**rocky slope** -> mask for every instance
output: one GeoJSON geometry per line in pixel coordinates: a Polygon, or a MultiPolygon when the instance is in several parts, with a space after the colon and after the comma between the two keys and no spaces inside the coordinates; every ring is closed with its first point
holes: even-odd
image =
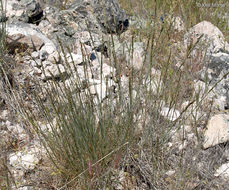
{"type": "MultiPolygon", "coordinates": [[[[117,0],[98,1],[83,0],[71,2],[64,10],[52,5],[52,1],[45,3],[37,0],[27,1],[7,0],[7,15],[1,15],[1,22],[6,23],[7,41],[8,52],[4,59],[10,64],[12,60],[16,60],[13,76],[17,82],[16,89],[23,83],[25,92],[24,97],[25,102],[30,102],[29,91],[37,88],[28,82],[30,77],[45,84],[49,80],[56,80],[71,86],[70,79],[77,78],[76,72],[70,72],[66,64],[70,63],[70,68],[76,66],[82,83],[87,83],[83,88],[89,88],[92,95],[98,94],[99,101],[106,99],[108,94],[117,94],[118,83],[113,80],[117,72],[112,60],[116,59],[109,50],[110,36],[114,38],[115,49],[118,58],[127,63],[133,60],[133,70],[140,71],[144,65],[144,56],[147,51],[144,41],[134,43],[133,59],[129,56],[128,52],[132,44],[128,28],[132,23],[124,11],[120,6],[117,0]],[[90,76],[85,76],[83,65],[91,64],[91,72],[90,76]],[[101,67],[101,59],[105,60],[102,66],[103,76],[100,75],[101,67]],[[121,35],[125,37],[126,42],[119,39],[121,35]],[[110,81],[107,89],[107,81],[110,81]]],[[[229,98],[229,75],[229,46],[220,30],[209,22],[204,21],[192,27],[184,36],[183,49],[187,48],[190,43],[195,43],[201,36],[201,46],[196,46],[190,56],[195,58],[199,53],[206,54],[207,60],[196,73],[194,89],[204,93],[206,86],[206,77],[208,81],[208,89],[215,88],[206,95],[206,104],[212,101],[214,110],[208,117],[206,125],[197,129],[202,134],[204,139],[202,143],[203,148],[201,154],[209,157],[209,148],[224,144],[226,148],[222,154],[223,162],[214,172],[216,177],[226,179],[223,183],[227,182],[229,175],[229,149],[227,145],[229,141],[229,117],[227,113],[229,98]]],[[[36,138],[32,138],[31,132],[21,125],[9,110],[7,106],[7,95],[0,92],[0,133],[5,148],[2,152],[1,157],[6,156],[8,165],[12,174],[20,184],[16,188],[14,184],[12,189],[35,189],[32,184],[27,186],[28,176],[39,172],[39,168],[36,167],[41,161],[45,151],[36,138]],[[21,148],[17,151],[8,151],[7,142],[12,142],[11,147],[15,144],[21,148]]],[[[171,131],[173,137],[167,147],[176,147],[178,152],[187,149],[190,142],[197,146],[198,142],[193,130],[184,125],[182,129],[171,131]],[[180,133],[186,133],[183,137],[180,133]]],[[[171,109],[163,105],[160,115],[171,121],[176,121],[181,114],[181,110],[171,109]]],[[[123,86],[128,88],[128,72],[131,66],[127,66],[121,70],[123,86]]],[[[161,71],[156,68],[151,71],[155,76],[155,92],[160,82],[161,71]]],[[[206,166],[208,162],[204,159],[199,161],[200,168],[206,166]]],[[[4,89],[3,79],[0,83],[0,89],[4,89]]],[[[200,115],[205,111],[201,110],[196,113],[200,115]]],[[[175,28],[183,29],[176,24],[175,28]]],[[[43,125],[46,131],[47,126],[43,125]]],[[[183,102],[183,107],[187,103],[183,102]]],[[[168,174],[173,175],[173,171],[168,174]]]]}

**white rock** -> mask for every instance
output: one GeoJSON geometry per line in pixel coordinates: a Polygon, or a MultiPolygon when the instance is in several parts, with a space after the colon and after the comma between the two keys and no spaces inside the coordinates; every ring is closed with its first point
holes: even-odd
{"type": "Polygon", "coordinates": [[[47,20],[41,20],[41,22],[39,24],[39,28],[44,28],[48,26],[50,26],[50,22],[47,20]]]}
{"type": "Polygon", "coordinates": [[[40,69],[36,67],[34,67],[32,71],[31,70],[30,75],[32,75],[36,76],[36,75],[40,76],[42,73],[41,69],[40,69]]]}
{"type": "Polygon", "coordinates": [[[163,82],[159,80],[161,79],[158,78],[153,76],[151,80],[150,79],[146,81],[147,90],[152,92],[154,94],[159,94],[163,88],[163,82]]]}
{"type": "Polygon", "coordinates": [[[0,112],[0,119],[5,120],[7,120],[9,115],[9,111],[7,110],[2,110],[4,111],[0,112]]]}
{"type": "Polygon", "coordinates": [[[11,122],[7,120],[5,123],[6,126],[9,127],[11,126],[11,122]]]}
{"type": "Polygon", "coordinates": [[[175,171],[174,170],[170,170],[165,173],[167,176],[171,176],[175,174],[175,171]]]}
{"type": "Polygon", "coordinates": [[[24,187],[20,187],[16,190],[34,190],[36,189],[32,186],[22,186],[24,187]]]}
{"type": "MultiPolygon", "coordinates": [[[[126,47],[124,52],[126,57],[127,62],[132,66],[133,66],[133,68],[137,70],[141,70],[143,66],[145,57],[145,51],[143,47],[144,47],[144,43],[140,42],[135,42],[133,46],[133,53],[132,55],[132,50],[131,50],[132,48],[130,44],[128,44],[128,47],[126,47]]],[[[123,47],[121,45],[121,51],[123,47]]]]}
{"type": "Polygon", "coordinates": [[[187,140],[184,140],[184,142],[180,143],[179,148],[178,146],[179,151],[180,151],[186,148],[188,144],[187,140]]]}
{"type": "MultiPolygon", "coordinates": [[[[77,54],[71,53],[72,54],[67,53],[66,56],[68,63],[72,63],[72,62],[76,65],[77,65],[83,62],[83,56],[81,54],[77,54]]],[[[64,59],[63,56],[62,59],[64,59]]]]}
{"type": "Polygon", "coordinates": [[[213,107],[218,109],[219,110],[225,110],[225,105],[227,105],[227,97],[225,96],[218,96],[214,99],[213,100],[213,107]]]}
{"type": "Polygon", "coordinates": [[[55,117],[52,122],[53,123],[46,123],[46,124],[39,122],[40,129],[44,132],[48,133],[46,132],[52,132],[52,128],[58,129],[57,128],[57,120],[55,117]]]}
{"type": "Polygon", "coordinates": [[[82,31],[84,32],[76,32],[73,36],[74,38],[78,40],[78,42],[75,42],[79,44],[79,42],[83,43],[84,44],[88,43],[92,45],[91,46],[97,47],[102,44],[102,39],[99,38],[101,38],[98,34],[92,33],[91,34],[87,31],[82,31]]]}
{"type": "Polygon", "coordinates": [[[225,114],[219,114],[214,116],[208,121],[207,128],[208,129],[204,132],[204,136],[205,142],[204,140],[203,146],[205,149],[216,145],[222,143],[228,142],[229,140],[229,115],[225,114]]]}
{"type": "Polygon", "coordinates": [[[170,142],[167,144],[169,149],[170,148],[173,146],[173,145],[174,144],[170,142]]]}
{"type": "Polygon", "coordinates": [[[176,31],[180,32],[185,30],[185,26],[184,23],[181,18],[177,16],[178,17],[174,17],[173,20],[172,24],[175,30],[178,30],[176,31]]]}
{"type": "Polygon", "coordinates": [[[33,67],[41,67],[42,63],[40,59],[35,59],[37,60],[31,60],[30,63],[33,67]]]}
{"type": "Polygon", "coordinates": [[[59,52],[54,51],[56,52],[54,52],[48,56],[47,61],[49,61],[53,63],[57,63],[55,62],[60,63],[61,63],[61,59],[62,60],[58,53],[59,52]]]}
{"type": "Polygon", "coordinates": [[[5,3],[7,3],[6,10],[7,10],[6,12],[6,16],[8,17],[21,16],[23,14],[23,10],[16,10],[12,7],[16,6],[13,4],[16,4],[17,6],[18,2],[17,1],[11,0],[2,0],[1,2],[4,4],[1,6],[5,7],[5,3]]]}
{"type": "Polygon", "coordinates": [[[104,81],[106,79],[104,78],[110,77],[110,79],[113,75],[114,72],[115,74],[115,68],[112,67],[104,63],[102,64],[102,68],[100,64],[96,64],[95,66],[94,62],[95,63],[93,60],[92,64],[94,64],[94,67],[92,69],[93,74],[95,78],[96,79],[100,79],[102,73],[102,77],[104,81]]]}
{"type": "Polygon", "coordinates": [[[84,55],[88,55],[93,51],[91,46],[83,44],[80,43],[80,41],[76,41],[75,45],[74,48],[75,46],[74,53],[77,54],[84,55]]]}
{"type": "Polygon", "coordinates": [[[10,165],[16,168],[17,169],[33,170],[35,167],[39,162],[39,160],[35,152],[16,152],[18,153],[14,153],[9,156],[9,161],[10,165]]]}
{"type": "MultiPolygon", "coordinates": [[[[25,12],[22,10],[17,10],[15,14],[15,16],[19,17],[23,15],[22,14],[25,12]]],[[[8,10],[7,12],[9,12],[8,10]]]]}
{"type": "Polygon", "coordinates": [[[225,150],[224,154],[228,162],[229,160],[229,149],[228,149],[226,150],[225,150]]]}
{"type": "Polygon", "coordinates": [[[160,79],[161,73],[161,71],[154,68],[152,68],[151,71],[152,76],[158,79],[160,79]]]}
{"type": "Polygon", "coordinates": [[[160,71],[153,68],[152,67],[151,74],[151,79],[144,80],[144,85],[148,86],[147,87],[147,90],[152,92],[154,94],[160,93],[160,91],[161,91],[163,87],[163,83],[161,79],[160,78],[161,73],[160,71]]]}
{"type": "Polygon", "coordinates": [[[161,115],[165,117],[171,121],[175,121],[180,115],[180,112],[179,111],[172,108],[164,107],[163,107],[161,111],[161,115]]]}
{"type": "Polygon", "coordinates": [[[142,46],[142,44],[139,44],[139,45],[135,47],[136,42],[134,45],[135,50],[134,48],[133,55],[133,68],[137,70],[141,70],[143,66],[145,55],[144,57],[145,52],[142,46]]]}
{"type": "Polygon", "coordinates": [[[219,167],[216,171],[214,175],[214,176],[219,177],[221,177],[225,179],[225,178],[228,179],[229,179],[229,162],[227,163],[226,163],[219,167]]]}
{"type": "Polygon", "coordinates": [[[15,134],[20,134],[25,133],[25,131],[19,124],[13,125],[11,124],[7,126],[7,129],[11,132],[15,134]]]}
{"type": "Polygon", "coordinates": [[[33,52],[32,52],[31,56],[36,59],[37,58],[39,57],[39,52],[35,51],[33,52]]]}
{"type": "Polygon", "coordinates": [[[226,53],[220,52],[216,52],[218,53],[213,53],[212,56],[218,58],[228,57],[228,54],[226,53]]]}
{"type": "Polygon", "coordinates": [[[187,139],[191,141],[192,140],[195,138],[195,134],[193,133],[191,133],[187,135],[187,139]]]}
{"type": "Polygon", "coordinates": [[[198,80],[195,80],[194,83],[195,94],[199,96],[200,98],[204,96],[207,96],[204,98],[210,99],[208,100],[212,100],[215,96],[215,92],[214,89],[209,93],[207,93],[211,88],[208,83],[198,80]]]}
{"type": "Polygon", "coordinates": [[[45,51],[49,54],[55,53],[53,52],[56,51],[56,48],[54,47],[52,43],[46,43],[45,46],[44,45],[41,49],[41,51],[45,51]]]}
{"type": "Polygon", "coordinates": [[[43,61],[42,64],[44,68],[48,68],[46,67],[53,65],[51,62],[46,60],[47,61],[43,61]]]}
{"type": "MultiPolygon", "coordinates": [[[[44,46],[40,49],[42,50],[40,51],[45,50],[49,53],[47,54],[51,54],[56,51],[57,51],[55,44],[43,34],[38,30],[31,25],[24,23],[19,23],[15,24],[9,24],[6,26],[6,30],[8,35],[22,34],[26,36],[33,36],[33,35],[38,37],[39,38],[43,40],[44,44],[44,46]]],[[[0,27],[1,29],[1,25],[0,27]]]]}
{"type": "Polygon", "coordinates": [[[67,73],[63,65],[52,64],[52,65],[46,67],[45,69],[45,73],[42,73],[42,76],[41,76],[43,80],[48,80],[54,78],[52,77],[57,78],[59,78],[62,74],[63,76],[67,75],[67,73]]]}
{"type": "Polygon", "coordinates": [[[220,110],[225,110],[225,106],[227,103],[226,96],[219,95],[216,88],[212,89],[212,90],[210,93],[209,90],[213,87],[201,81],[195,81],[194,86],[196,96],[197,94],[200,98],[200,99],[204,97],[204,100],[202,102],[203,106],[204,104],[206,105],[213,101],[212,106],[213,109],[220,110]]]}
{"type": "Polygon", "coordinates": [[[77,38],[75,39],[78,39],[80,42],[85,43],[89,41],[90,39],[90,33],[88,31],[85,31],[77,33],[73,36],[77,38]]]}
{"type": "Polygon", "coordinates": [[[100,83],[96,85],[92,85],[89,89],[91,94],[95,95],[96,93],[101,101],[105,98],[106,98],[107,95],[109,95],[111,86],[110,85],[105,83],[106,82],[101,82],[103,83],[100,83]]]}
{"type": "Polygon", "coordinates": [[[204,35],[201,42],[205,43],[201,45],[203,45],[209,46],[208,47],[207,50],[207,53],[215,53],[219,51],[220,50],[224,50],[224,49],[228,51],[229,50],[229,46],[227,42],[226,42],[222,32],[215,26],[211,23],[207,21],[203,21],[198,24],[192,27],[185,35],[185,44],[187,47],[190,43],[193,45],[197,42],[198,38],[202,35],[204,35]]]}

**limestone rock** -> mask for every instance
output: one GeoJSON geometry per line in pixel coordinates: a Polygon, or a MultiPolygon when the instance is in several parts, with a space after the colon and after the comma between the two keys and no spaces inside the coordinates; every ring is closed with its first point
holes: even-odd
{"type": "Polygon", "coordinates": [[[22,152],[12,153],[9,157],[9,161],[10,165],[17,169],[29,170],[33,170],[36,166],[38,163],[40,159],[38,158],[36,153],[31,151],[29,152],[22,152]]]}
{"type": "MultiPolygon", "coordinates": [[[[145,55],[145,51],[143,47],[144,46],[143,43],[134,43],[133,60],[133,68],[137,70],[141,70],[143,66],[144,62],[145,55]]],[[[129,55],[131,55],[130,53],[129,55]]]]}
{"type": "Polygon", "coordinates": [[[124,43],[121,43],[117,40],[116,39],[115,46],[115,51],[117,55],[115,56],[119,57],[123,57],[126,63],[129,68],[132,68],[139,71],[140,70],[142,69],[144,62],[145,54],[144,43],[140,42],[135,42],[132,48],[132,44],[128,42],[124,43]]]}
{"type": "Polygon", "coordinates": [[[32,186],[22,186],[24,187],[20,187],[16,190],[34,190],[36,189],[32,186]]]}
{"type": "Polygon", "coordinates": [[[27,36],[23,34],[17,33],[19,34],[9,35],[7,38],[8,50],[12,53],[14,53],[16,51],[17,47],[20,51],[23,50],[25,51],[28,47],[29,48],[35,51],[40,49],[44,44],[44,41],[42,39],[35,35],[27,35],[27,36]]]}
{"type": "Polygon", "coordinates": [[[47,66],[45,69],[44,74],[43,72],[41,77],[44,81],[52,79],[56,79],[58,80],[66,77],[67,75],[67,73],[63,65],[59,64],[60,65],[56,64],[54,64],[47,66]]]}
{"type": "Polygon", "coordinates": [[[178,17],[173,17],[172,20],[172,25],[177,32],[180,32],[185,30],[185,26],[183,21],[180,17],[176,16],[178,17]]]}
{"type": "Polygon", "coordinates": [[[7,7],[6,16],[7,18],[18,17],[22,16],[22,15],[24,11],[20,5],[20,2],[13,0],[3,0],[2,3],[3,3],[3,7],[5,7],[5,3],[7,3],[7,7]]]}
{"type": "Polygon", "coordinates": [[[202,34],[203,36],[200,41],[199,45],[201,45],[194,48],[196,49],[200,48],[200,46],[204,47],[203,51],[204,49],[206,52],[205,48],[207,48],[207,52],[207,53],[211,54],[212,53],[216,53],[220,51],[223,52],[228,52],[229,50],[229,46],[227,42],[226,42],[222,32],[215,26],[211,23],[207,21],[203,21],[194,26],[186,33],[184,37],[185,38],[185,42],[184,40],[186,46],[191,45],[189,44],[194,45],[201,36],[202,34]]]}
{"type": "Polygon", "coordinates": [[[228,87],[229,79],[229,74],[228,76],[229,68],[229,54],[220,52],[219,53],[213,54],[210,57],[210,61],[208,65],[208,67],[206,71],[203,70],[202,73],[202,79],[201,77],[202,81],[205,77],[204,73],[206,73],[209,80],[210,85],[213,86],[216,84],[217,84],[214,90],[216,95],[217,95],[217,98],[221,100],[224,99],[224,106],[220,106],[227,108],[229,105],[228,106],[229,98],[229,85],[228,87]]]}
{"type": "MultiPolygon", "coordinates": [[[[128,28],[129,22],[128,18],[123,10],[121,9],[117,0],[108,0],[104,1],[96,0],[89,1],[83,0],[78,1],[74,1],[68,9],[64,10],[60,10],[53,7],[49,7],[49,9],[45,10],[45,14],[47,19],[52,27],[48,30],[48,34],[50,38],[57,35],[60,40],[66,45],[73,47],[76,40],[79,40],[77,36],[79,32],[90,31],[92,35],[96,34],[100,35],[104,33],[120,33],[124,32],[128,28]]],[[[89,44],[92,46],[98,47],[97,42],[99,40],[94,40],[95,44],[89,44]]],[[[101,43],[98,44],[101,45],[101,43]]]]}
{"type": "Polygon", "coordinates": [[[8,121],[7,120],[5,124],[9,133],[9,134],[13,134],[16,138],[17,136],[17,140],[22,142],[27,140],[25,139],[28,137],[25,130],[18,124],[12,124],[12,123],[8,121]]]}
{"type": "MultiPolygon", "coordinates": [[[[44,44],[41,49],[41,50],[45,50],[50,54],[51,54],[58,50],[57,49],[55,44],[41,32],[35,28],[28,24],[19,22],[17,23],[8,24],[6,27],[6,30],[9,36],[21,34],[27,37],[30,36],[34,36],[34,37],[37,41],[38,39],[44,43],[44,44]]],[[[1,29],[1,25],[0,27],[1,29]]]]}
{"type": "Polygon", "coordinates": [[[92,85],[90,88],[90,92],[92,95],[96,95],[97,93],[99,100],[103,101],[101,100],[105,99],[109,94],[110,92],[110,88],[112,88],[107,84],[103,82],[104,83],[99,83],[95,85],[92,85]]]}
{"type": "Polygon", "coordinates": [[[164,107],[163,107],[161,111],[161,115],[165,117],[171,121],[174,121],[179,118],[180,114],[180,112],[179,111],[172,108],[164,107]]]}
{"type": "MultiPolygon", "coordinates": [[[[71,64],[77,65],[82,63],[83,61],[83,55],[79,54],[70,53],[66,54],[67,61],[70,65],[71,64]]],[[[61,58],[64,59],[64,56],[61,58]]]]}
{"type": "Polygon", "coordinates": [[[103,28],[109,33],[121,33],[127,29],[129,25],[129,21],[128,18],[125,13],[124,10],[121,9],[117,0],[108,0],[104,1],[98,0],[94,0],[94,11],[99,22],[102,27],[103,28]]]}
{"type": "Polygon", "coordinates": [[[0,114],[0,122],[1,120],[6,121],[8,119],[9,115],[9,111],[5,109],[6,110],[1,111],[0,114]]]}
{"type": "Polygon", "coordinates": [[[32,52],[31,56],[33,57],[31,58],[37,59],[39,56],[39,52],[38,51],[34,51],[35,52],[32,52]]]}
{"type": "Polygon", "coordinates": [[[227,163],[226,163],[220,166],[216,171],[214,175],[214,176],[219,177],[221,177],[225,179],[229,179],[229,162],[227,163]]]}
{"type": "Polygon", "coordinates": [[[101,75],[104,81],[105,80],[108,78],[112,78],[112,77],[114,74],[116,70],[115,69],[115,68],[110,66],[105,63],[102,64],[102,67],[100,63],[101,59],[96,58],[96,59],[92,61],[92,65],[93,65],[92,69],[92,73],[95,79],[101,79],[101,75]]]}
{"type": "Polygon", "coordinates": [[[216,145],[221,143],[225,143],[229,141],[229,115],[225,114],[220,114],[213,116],[209,121],[207,125],[207,129],[204,134],[204,139],[203,148],[205,148],[205,149],[216,145]]]}

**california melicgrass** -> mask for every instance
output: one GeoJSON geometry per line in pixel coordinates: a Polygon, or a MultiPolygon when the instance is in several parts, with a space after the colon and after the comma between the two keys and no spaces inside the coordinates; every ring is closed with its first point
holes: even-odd
{"type": "MultiPolygon", "coordinates": [[[[82,66],[76,65],[68,60],[66,51],[60,42],[65,68],[72,77],[62,75],[58,80],[49,80],[44,84],[36,82],[39,93],[34,95],[35,110],[24,109],[25,116],[33,127],[47,151],[51,160],[56,167],[55,173],[61,176],[64,184],[60,189],[102,189],[107,188],[114,189],[118,182],[120,186],[119,171],[123,170],[135,177],[130,179],[146,184],[148,189],[193,189],[189,185],[198,175],[197,167],[191,157],[198,156],[201,150],[199,145],[194,146],[189,156],[183,149],[176,156],[168,147],[174,131],[179,131],[192,114],[195,123],[192,127],[198,137],[197,125],[201,120],[193,113],[200,108],[201,104],[211,89],[206,91],[203,95],[187,90],[188,85],[192,86],[191,77],[188,70],[183,70],[174,63],[171,44],[171,36],[172,30],[171,23],[158,21],[149,25],[143,37],[133,35],[129,53],[130,58],[128,63],[119,62],[115,46],[115,40],[112,34],[108,40],[109,64],[114,67],[112,77],[105,79],[102,67],[105,63],[103,57],[99,60],[100,66],[100,83],[106,82],[106,97],[102,99],[103,85],[93,96],[90,86],[96,89],[96,85],[89,81],[89,76],[93,73],[88,56],[85,52],[83,43],[81,47],[83,58],[82,66]],[[133,67],[133,61],[134,43],[143,38],[147,43],[145,60],[141,70],[136,71],[133,67]],[[175,170],[176,174],[174,178],[165,179],[165,173],[169,170],[175,170]],[[167,118],[175,114],[174,109],[180,110],[180,115],[173,120],[167,118]],[[161,73],[158,78],[151,71],[155,67],[160,69],[161,73]],[[128,75],[122,72],[123,63],[130,68],[128,75]],[[163,117],[161,113],[165,105],[168,109],[167,115],[163,117]],[[124,85],[123,75],[126,75],[128,85],[124,85]],[[79,67],[83,67],[83,76],[79,72],[79,67]],[[108,90],[112,85],[116,86],[116,90],[108,90]],[[181,106],[184,100],[189,103],[185,106],[181,106]],[[192,106],[191,113],[187,112],[192,106]],[[40,120],[46,125],[41,125],[40,120]]],[[[168,1],[155,1],[153,12],[156,17],[160,16],[163,7],[167,7],[165,11],[172,12],[178,4],[170,2],[172,7],[168,7],[168,1]]],[[[186,67],[186,61],[190,52],[196,44],[192,45],[187,51],[181,66],[186,67]]],[[[181,11],[184,15],[187,7],[182,7],[186,1],[181,1],[181,11]]],[[[191,22],[197,22],[194,17],[191,22]]],[[[185,144],[183,139],[181,145],[185,144]]],[[[194,3],[186,3],[189,5],[194,3]]]]}
{"type": "MultiPolygon", "coordinates": [[[[107,98],[103,100],[99,95],[94,96],[90,94],[88,87],[87,81],[83,81],[78,73],[77,66],[68,61],[61,43],[62,51],[65,58],[65,69],[72,75],[76,77],[68,79],[68,84],[65,83],[66,76],[61,76],[59,81],[53,80],[47,81],[45,85],[37,84],[39,94],[35,96],[36,111],[30,110],[25,110],[26,116],[30,121],[45,147],[50,158],[53,162],[57,169],[55,173],[59,173],[67,180],[76,179],[70,185],[76,184],[80,188],[87,187],[91,189],[98,187],[102,187],[102,179],[108,180],[108,185],[110,179],[106,179],[119,164],[117,157],[121,160],[125,155],[127,149],[132,150],[140,144],[149,151],[156,168],[153,180],[166,164],[159,162],[165,158],[165,154],[166,144],[170,138],[169,133],[174,127],[178,127],[184,123],[182,114],[176,121],[172,122],[164,118],[160,114],[161,110],[165,103],[168,104],[169,110],[168,115],[173,113],[173,109],[177,107],[180,85],[179,81],[169,86],[163,84],[163,80],[171,80],[173,76],[170,74],[172,68],[170,64],[165,67],[155,89],[154,81],[154,77],[151,72],[146,72],[144,68],[140,72],[130,72],[128,79],[128,85],[126,90],[121,79],[120,69],[121,63],[117,62],[113,36],[111,35],[109,51],[112,55],[114,62],[109,63],[115,67],[117,73],[113,74],[113,78],[117,83],[117,92],[114,94],[108,91],[107,98]],[[36,116],[37,112],[40,117],[43,121],[47,122],[47,126],[41,125],[36,116]],[[177,89],[175,94],[168,94],[168,88],[172,90],[173,88],[177,89]],[[47,97],[46,103],[41,97],[47,97]],[[159,163],[162,168],[157,168],[159,163]],[[83,174],[75,179],[81,173],[83,174]]],[[[87,55],[83,55],[84,79],[89,75],[91,68],[87,55]]],[[[100,61],[101,69],[100,78],[103,83],[103,58],[100,61]]],[[[152,65],[145,62],[143,66],[149,71],[152,69],[152,65]]],[[[106,89],[108,90],[111,79],[108,79],[106,89]]],[[[84,47],[82,44],[82,52],[84,52],[84,47]]],[[[127,65],[132,65],[131,60],[127,65]]],[[[131,43],[135,43],[134,37],[131,43]]],[[[178,77],[182,74],[177,73],[178,77]]],[[[132,49],[129,54],[133,53],[132,49]]],[[[102,91],[105,89],[98,89],[102,91]]],[[[189,106],[194,102],[192,101],[189,106]]]]}
{"type": "MultiPolygon", "coordinates": [[[[43,130],[39,123],[37,123],[35,117],[25,110],[30,121],[35,128],[45,146],[50,157],[60,173],[64,175],[66,179],[70,179],[79,174],[95,163],[100,160],[94,167],[83,175],[85,181],[82,187],[86,184],[92,188],[96,185],[92,183],[93,179],[102,176],[105,171],[112,163],[112,159],[114,155],[107,156],[111,152],[117,149],[116,154],[123,151],[127,147],[119,148],[132,142],[135,129],[135,126],[133,117],[136,107],[133,106],[131,100],[125,100],[122,94],[114,99],[107,93],[107,99],[103,100],[98,95],[93,97],[90,93],[89,89],[83,89],[84,83],[79,77],[76,65],[71,66],[67,59],[63,47],[62,52],[65,58],[65,67],[73,76],[75,72],[75,77],[68,80],[68,86],[65,82],[61,83],[53,81],[46,81],[46,87],[38,86],[39,91],[42,96],[47,96],[47,104],[43,102],[39,95],[35,96],[37,109],[39,110],[40,114],[48,123],[50,127],[49,131],[43,130]],[[55,117],[56,124],[51,123],[55,117]],[[106,156],[106,159],[101,159],[106,156]]],[[[84,68],[85,79],[89,74],[90,67],[88,57],[84,56],[85,63],[84,68]]],[[[103,76],[102,69],[100,75],[103,76]]],[[[101,59],[101,65],[103,64],[101,59]]],[[[110,82],[108,78],[108,83],[110,82]]]]}

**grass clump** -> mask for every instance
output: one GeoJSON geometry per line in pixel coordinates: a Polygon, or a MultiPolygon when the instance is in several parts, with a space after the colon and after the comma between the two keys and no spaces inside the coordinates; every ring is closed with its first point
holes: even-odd
{"type": "MultiPolygon", "coordinates": [[[[48,131],[43,129],[41,125],[36,121],[36,117],[25,110],[27,116],[44,144],[51,159],[57,168],[57,173],[61,173],[66,180],[74,177],[82,173],[83,181],[79,182],[79,188],[87,187],[92,189],[97,187],[96,178],[99,178],[109,171],[107,168],[119,164],[113,161],[116,155],[122,154],[127,145],[135,139],[133,138],[135,127],[133,116],[135,111],[131,101],[125,101],[122,94],[114,99],[111,94],[107,93],[106,97],[111,97],[103,100],[99,95],[93,96],[89,89],[85,88],[89,85],[86,81],[81,81],[76,67],[71,68],[69,62],[66,62],[66,68],[71,74],[76,73],[75,77],[68,79],[68,86],[65,82],[49,81],[46,82],[46,88],[37,83],[40,94],[35,97],[36,101],[36,106],[40,113],[40,117],[47,121],[48,131]],[[47,96],[46,103],[41,97],[47,96]]],[[[85,65],[84,69],[85,79],[88,75],[89,65],[85,65]]],[[[86,55],[84,60],[88,62],[86,55]]],[[[110,82],[108,78],[107,84],[110,82]]],[[[108,86],[103,87],[108,89],[108,86]]],[[[67,54],[63,52],[65,56],[67,54]]],[[[101,70],[101,76],[103,75],[101,70]]]]}
{"type": "MultiPolygon", "coordinates": [[[[175,32],[171,20],[174,15],[183,17],[187,28],[207,17],[204,11],[198,7],[196,2],[176,1],[127,1],[121,0],[122,5],[132,15],[137,13],[147,19],[147,25],[142,28],[132,28],[132,38],[129,38],[129,59],[124,62],[116,48],[115,37],[110,35],[107,43],[109,56],[106,61],[101,54],[99,61],[100,71],[98,79],[93,78],[93,67],[88,57],[84,52],[84,45],[81,46],[83,61],[81,66],[75,65],[73,60],[67,59],[67,53],[61,43],[65,69],[70,76],[61,76],[57,79],[49,80],[44,84],[34,80],[38,92],[33,95],[34,101],[32,107],[26,107],[21,104],[27,122],[31,125],[46,149],[47,153],[55,168],[53,174],[59,176],[61,181],[58,189],[131,189],[135,188],[144,189],[193,189],[206,183],[206,179],[210,181],[213,177],[208,177],[200,172],[194,158],[200,158],[202,154],[200,144],[202,139],[197,128],[203,121],[205,114],[197,117],[195,113],[202,105],[202,101],[208,92],[203,95],[194,91],[194,82],[195,76],[191,73],[195,68],[190,67],[190,52],[195,44],[187,50],[180,50],[175,44],[182,39],[183,32],[175,32]],[[134,68],[134,44],[141,42],[146,43],[144,60],[140,69],[134,68]],[[187,144],[183,128],[187,123],[191,123],[191,130],[196,136],[187,144]],[[103,64],[108,64],[114,68],[110,76],[104,77],[103,64]],[[172,140],[177,132],[181,133],[178,146],[172,147],[172,140]],[[174,171],[174,175],[168,175],[168,171],[174,171]],[[182,55],[177,65],[178,55],[182,55]],[[189,151],[185,151],[185,147],[190,147],[189,151]],[[160,18],[166,14],[164,21],[160,18]]],[[[205,64],[205,56],[201,56],[200,60],[192,60],[191,65],[205,64]]],[[[125,42],[125,35],[119,35],[119,41],[125,42]]],[[[215,23],[215,19],[211,20],[214,16],[210,15],[209,20],[215,23]]],[[[214,9],[217,14],[219,9],[214,9]]],[[[222,22],[218,22],[219,27],[222,22]]]]}
{"type": "MultiPolygon", "coordinates": [[[[191,94],[185,97],[190,102],[185,108],[181,108],[181,99],[188,93],[184,90],[180,90],[187,74],[183,71],[176,69],[174,64],[170,60],[170,56],[159,64],[153,50],[149,56],[152,61],[145,61],[141,70],[136,71],[131,65],[133,65],[133,55],[134,49],[130,49],[130,60],[126,65],[131,69],[121,74],[122,63],[118,59],[113,36],[111,35],[108,52],[112,53],[109,64],[113,66],[115,71],[111,77],[105,78],[102,68],[104,63],[102,58],[99,63],[101,67],[100,74],[100,84],[104,83],[107,85],[98,87],[94,84],[90,84],[91,80],[87,77],[91,75],[92,69],[87,56],[84,57],[83,76],[78,73],[79,66],[73,64],[65,59],[65,68],[75,77],[71,77],[67,80],[61,77],[59,81],[51,80],[46,82],[45,86],[37,82],[39,94],[35,94],[35,107],[36,113],[32,110],[25,110],[26,116],[39,136],[44,145],[51,160],[56,167],[55,174],[62,176],[64,186],[62,189],[70,189],[74,187],[78,189],[87,189],[116,188],[121,185],[125,188],[126,182],[121,183],[119,177],[121,170],[137,178],[131,183],[138,183],[144,185],[149,189],[156,187],[167,186],[162,179],[163,175],[170,167],[170,161],[171,153],[167,146],[171,138],[171,130],[178,129],[186,122],[185,114],[186,110],[196,101],[195,97],[191,94]],[[161,70],[161,74],[157,77],[152,72],[153,66],[158,66],[161,70]],[[162,112],[166,105],[168,111],[162,116],[162,112]],[[91,93],[92,88],[96,89],[96,96],[91,93]],[[38,121],[41,117],[45,125],[41,125],[38,121]],[[138,172],[143,163],[150,168],[144,167],[138,172]],[[175,109],[179,110],[181,114],[177,116],[175,109]],[[105,88],[106,96],[102,97],[102,93],[105,88]],[[43,97],[47,97],[45,101],[43,97]],[[168,119],[170,117],[176,119],[168,119]]],[[[149,41],[147,49],[151,49],[150,45],[154,42],[154,36],[149,36],[149,41]]],[[[164,38],[167,36],[166,32],[157,33],[154,30],[155,34],[164,38]]],[[[182,178],[179,183],[182,189],[187,186],[183,183],[186,179],[182,178]]],[[[133,37],[131,47],[138,41],[133,37]]],[[[67,55],[62,47],[64,58],[67,55]]],[[[181,172],[190,172],[189,169],[181,172]]],[[[180,171],[185,169],[179,167],[180,171]]]]}

